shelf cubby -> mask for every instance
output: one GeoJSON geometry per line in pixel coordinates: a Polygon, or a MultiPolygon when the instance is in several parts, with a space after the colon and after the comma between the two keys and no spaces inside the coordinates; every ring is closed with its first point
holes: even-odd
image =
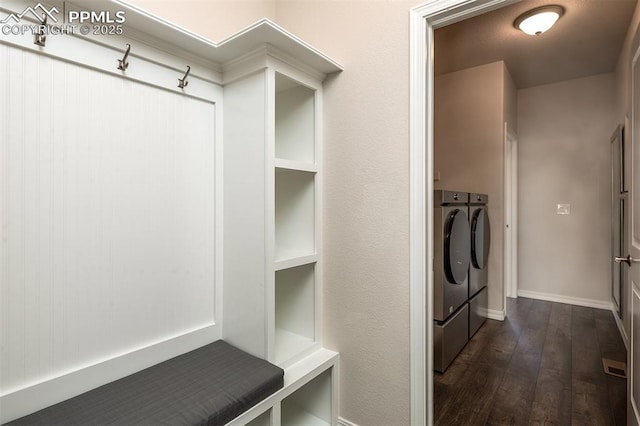
{"type": "Polygon", "coordinates": [[[270,409],[265,412],[259,416],[247,423],[246,426],[270,426],[271,424],[271,409],[270,409]]]}
{"type": "Polygon", "coordinates": [[[327,426],[332,424],[332,406],[331,387],[332,383],[331,370],[327,370],[319,375],[294,393],[282,401],[281,406],[281,426],[327,426]]]}
{"type": "Polygon", "coordinates": [[[316,250],[315,243],[315,173],[288,169],[275,168],[275,261],[277,262],[315,254],[316,250]]]}
{"type": "Polygon", "coordinates": [[[275,158],[310,163],[315,163],[315,91],[296,82],[280,73],[275,73],[275,158]]]}
{"type": "Polygon", "coordinates": [[[278,365],[290,359],[314,346],[316,341],[315,330],[315,285],[316,277],[314,263],[277,271],[275,275],[275,361],[278,365]]]}

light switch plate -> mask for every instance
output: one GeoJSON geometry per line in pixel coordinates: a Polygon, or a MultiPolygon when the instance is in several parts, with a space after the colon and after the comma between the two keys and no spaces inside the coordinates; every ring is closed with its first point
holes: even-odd
{"type": "Polygon", "coordinates": [[[557,214],[560,215],[570,215],[570,204],[557,204],[557,214]]]}

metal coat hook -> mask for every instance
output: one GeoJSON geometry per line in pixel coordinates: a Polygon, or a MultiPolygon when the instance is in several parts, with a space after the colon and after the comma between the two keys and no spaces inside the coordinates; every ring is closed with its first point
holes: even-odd
{"type": "Polygon", "coordinates": [[[45,28],[47,25],[47,15],[43,13],[43,20],[36,31],[34,35],[34,44],[38,45],[39,46],[44,47],[46,42],[45,28]]]}
{"type": "Polygon", "coordinates": [[[188,81],[186,81],[187,77],[189,74],[190,70],[190,66],[188,65],[187,65],[187,69],[182,79],[178,79],[179,83],[178,82],[178,87],[182,89],[183,88],[184,88],[188,85],[188,81]]]}
{"type": "Polygon", "coordinates": [[[127,48],[125,52],[124,57],[120,60],[118,60],[118,69],[122,71],[125,71],[128,67],[129,63],[127,61],[131,48],[131,45],[127,43],[127,48]]]}

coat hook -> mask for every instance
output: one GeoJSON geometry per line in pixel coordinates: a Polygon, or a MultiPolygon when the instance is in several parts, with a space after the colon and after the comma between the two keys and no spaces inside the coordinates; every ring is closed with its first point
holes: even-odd
{"type": "Polygon", "coordinates": [[[35,34],[34,35],[34,44],[38,45],[39,46],[44,47],[46,42],[45,28],[47,25],[47,15],[43,13],[43,20],[39,26],[38,27],[35,34]]]}
{"type": "Polygon", "coordinates": [[[190,70],[190,66],[188,65],[187,64],[187,69],[182,79],[178,79],[179,83],[178,82],[178,87],[182,89],[183,88],[184,88],[188,85],[188,81],[186,81],[186,79],[189,74],[190,70]]]}
{"type": "Polygon", "coordinates": [[[131,48],[131,45],[127,43],[127,48],[123,58],[120,60],[118,60],[118,69],[122,71],[125,71],[128,67],[129,63],[127,61],[131,48]]]}

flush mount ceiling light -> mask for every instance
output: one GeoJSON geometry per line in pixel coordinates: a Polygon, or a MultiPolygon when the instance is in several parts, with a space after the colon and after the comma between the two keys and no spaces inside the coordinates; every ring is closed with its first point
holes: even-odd
{"type": "Polygon", "coordinates": [[[550,29],[555,23],[564,13],[564,8],[556,5],[549,5],[530,10],[519,16],[514,22],[514,26],[529,35],[539,35],[550,29]]]}

